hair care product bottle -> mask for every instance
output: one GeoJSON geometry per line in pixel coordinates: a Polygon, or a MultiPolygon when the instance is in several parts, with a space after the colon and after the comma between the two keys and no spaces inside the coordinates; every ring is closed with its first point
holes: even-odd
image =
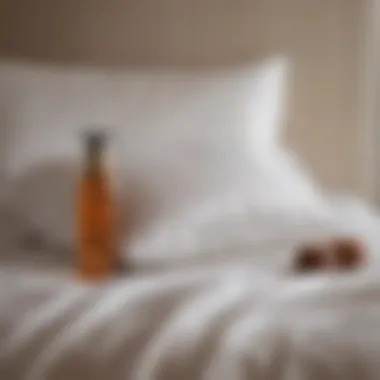
{"type": "Polygon", "coordinates": [[[83,165],[78,184],[77,195],[76,212],[78,252],[77,270],[80,279],[92,281],[101,280],[105,279],[113,274],[116,264],[115,229],[115,224],[111,183],[106,166],[105,152],[107,140],[105,134],[98,132],[90,132],[85,134],[84,139],[84,150],[83,165]]]}

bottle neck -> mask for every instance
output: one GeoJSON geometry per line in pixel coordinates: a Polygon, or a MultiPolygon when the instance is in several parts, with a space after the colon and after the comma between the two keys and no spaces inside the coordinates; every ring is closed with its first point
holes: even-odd
{"type": "Polygon", "coordinates": [[[90,149],[92,148],[86,150],[85,156],[85,160],[84,169],[86,174],[96,175],[102,173],[103,169],[103,153],[102,149],[90,149]]]}

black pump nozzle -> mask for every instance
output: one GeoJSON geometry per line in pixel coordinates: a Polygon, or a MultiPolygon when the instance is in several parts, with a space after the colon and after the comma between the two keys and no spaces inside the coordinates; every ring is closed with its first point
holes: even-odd
{"type": "Polygon", "coordinates": [[[96,150],[101,150],[104,146],[106,143],[108,139],[108,135],[103,130],[97,129],[90,129],[86,131],[83,133],[85,144],[88,149],[93,151],[96,150]]]}

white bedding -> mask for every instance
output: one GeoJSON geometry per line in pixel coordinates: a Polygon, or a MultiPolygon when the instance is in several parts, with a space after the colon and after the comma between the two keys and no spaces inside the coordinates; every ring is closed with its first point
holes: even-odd
{"type": "MultiPolygon", "coordinates": [[[[41,260],[44,266],[38,266],[32,256],[13,253],[12,257],[4,254],[0,271],[0,378],[9,380],[109,379],[147,380],[152,379],[212,380],[269,379],[307,380],[312,379],[377,379],[380,371],[380,275],[376,258],[380,228],[380,220],[359,204],[341,200],[334,203],[334,216],[331,220],[331,232],[339,230],[354,232],[366,239],[371,251],[370,265],[352,274],[322,274],[304,277],[291,274],[286,265],[286,251],[297,239],[296,233],[251,246],[230,262],[221,257],[210,265],[206,263],[195,268],[185,266],[172,270],[141,273],[96,287],[75,286],[68,271],[58,265],[58,273],[41,260]]],[[[306,236],[300,228],[298,239],[306,236]]]]}

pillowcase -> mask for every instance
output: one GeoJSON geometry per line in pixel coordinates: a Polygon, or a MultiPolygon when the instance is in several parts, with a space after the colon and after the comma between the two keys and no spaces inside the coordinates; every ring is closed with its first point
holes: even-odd
{"type": "Polygon", "coordinates": [[[79,136],[82,128],[91,124],[102,125],[114,136],[109,149],[110,167],[115,176],[117,187],[118,209],[129,201],[131,189],[136,188],[140,206],[138,210],[139,232],[143,231],[146,223],[175,214],[192,207],[202,200],[224,191],[231,184],[238,184],[244,179],[255,175],[252,168],[256,161],[273,159],[278,145],[289,61],[280,56],[248,67],[212,70],[174,71],[131,71],[119,72],[54,68],[4,62],[0,67],[0,87],[7,100],[7,113],[5,122],[7,143],[6,168],[11,182],[9,200],[28,228],[40,232],[45,238],[61,244],[73,245],[73,234],[75,183],[81,158],[79,136]]]}
{"type": "MultiPolygon", "coordinates": [[[[309,174],[295,158],[280,149],[271,160],[256,160],[251,167],[251,176],[222,189],[219,193],[200,202],[194,207],[170,216],[153,219],[138,233],[123,242],[123,257],[125,261],[138,267],[161,267],[165,265],[199,264],[227,258],[239,260],[262,255],[263,245],[280,243],[281,248],[287,244],[314,237],[324,231],[327,224],[331,224],[333,209],[309,174]]],[[[272,254],[274,250],[270,250],[268,254],[272,254]]]]}

